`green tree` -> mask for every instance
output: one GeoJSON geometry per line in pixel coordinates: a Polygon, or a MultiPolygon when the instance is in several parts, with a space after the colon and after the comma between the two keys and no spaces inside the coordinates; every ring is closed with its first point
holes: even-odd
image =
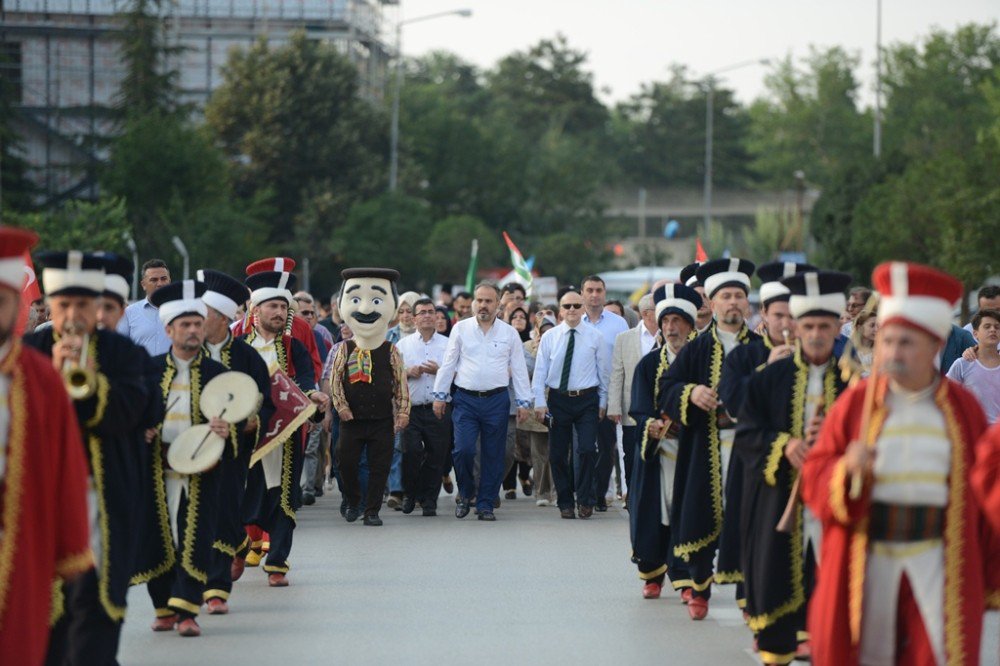
{"type": "Polygon", "coordinates": [[[151,113],[163,114],[176,112],[184,114],[191,109],[179,103],[178,72],[170,67],[170,58],[180,52],[178,47],[169,45],[164,27],[164,0],[128,0],[120,16],[123,24],[122,29],[118,34],[120,42],[120,53],[126,72],[119,91],[117,102],[118,113],[123,117],[140,116],[151,113]]]}
{"type": "Polygon", "coordinates": [[[58,250],[73,248],[89,251],[100,250],[127,253],[125,238],[131,231],[124,200],[105,197],[95,202],[69,201],[62,207],[39,212],[11,213],[7,218],[7,223],[34,230],[39,236],[38,249],[58,250]]]}
{"type": "MultiPolygon", "coordinates": [[[[687,70],[682,66],[674,66],[669,81],[643,84],[641,91],[616,106],[613,119],[613,139],[617,161],[628,181],[651,187],[701,186],[704,177],[706,92],[690,84],[687,70]]],[[[749,118],[747,111],[734,99],[732,90],[715,87],[713,99],[713,182],[720,187],[746,186],[753,178],[746,146],[749,118]]]]}
{"type": "Polygon", "coordinates": [[[747,144],[754,159],[753,166],[768,187],[789,187],[796,171],[803,170],[809,182],[823,187],[830,182],[833,174],[871,152],[871,118],[859,110],[857,98],[859,86],[854,74],[858,64],[858,56],[851,56],[838,46],[825,50],[813,50],[806,61],[804,70],[797,67],[790,56],[775,67],[765,80],[769,95],[756,101],[750,108],[750,130],[747,144]]]}
{"type": "Polygon", "coordinates": [[[340,264],[346,266],[379,266],[396,268],[401,274],[401,287],[419,288],[427,284],[426,263],[422,251],[427,234],[432,225],[428,206],[422,201],[396,193],[383,195],[352,207],[343,226],[336,229],[334,235],[340,264]]]}
{"type": "Polygon", "coordinates": [[[458,215],[445,218],[434,224],[433,228],[424,245],[423,251],[430,278],[439,282],[461,283],[466,276],[467,264],[462,261],[468,258],[472,241],[478,239],[478,265],[487,267],[500,264],[503,260],[503,250],[495,232],[490,230],[483,221],[475,217],[466,215],[458,215]]]}
{"type": "Polygon", "coordinates": [[[582,278],[606,268],[610,255],[607,249],[580,235],[566,232],[558,232],[539,239],[536,243],[536,265],[542,274],[555,277],[562,283],[579,285],[582,278]]]}
{"type": "Polygon", "coordinates": [[[358,76],[355,66],[331,44],[309,39],[302,32],[295,34],[287,45],[273,48],[264,40],[258,41],[249,50],[233,52],[223,71],[223,83],[214,93],[205,110],[206,120],[229,158],[237,165],[236,192],[248,197],[267,189],[272,190],[274,210],[267,238],[261,239],[293,252],[309,252],[297,243],[291,222],[316,218],[300,216],[321,187],[329,189],[338,207],[335,219],[345,217],[350,206],[385,189],[388,130],[384,115],[358,96],[358,76]]]}

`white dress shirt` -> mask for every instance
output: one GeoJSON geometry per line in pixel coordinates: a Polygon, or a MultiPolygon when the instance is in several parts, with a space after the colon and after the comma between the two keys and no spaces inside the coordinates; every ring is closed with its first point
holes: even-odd
{"type": "Polygon", "coordinates": [[[650,332],[643,322],[640,322],[638,326],[640,330],[640,359],[650,352],[656,343],[656,335],[650,332]]]}
{"type": "MultiPolygon", "coordinates": [[[[425,341],[419,332],[415,332],[400,339],[396,346],[402,357],[407,370],[412,367],[419,366],[429,361],[437,362],[439,369],[443,362],[449,339],[441,334],[435,332],[429,340],[425,341]]],[[[412,406],[426,405],[432,403],[434,399],[433,393],[436,375],[423,373],[417,378],[408,377],[407,381],[412,406]]]]}
{"type": "Polygon", "coordinates": [[[483,332],[475,316],[456,323],[449,337],[444,360],[437,374],[434,389],[434,400],[447,400],[453,383],[461,388],[473,391],[486,391],[506,387],[512,383],[517,407],[531,408],[531,390],[524,358],[523,346],[517,331],[508,324],[496,319],[488,331],[483,332]]]}
{"type": "Polygon", "coordinates": [[[542,337],[536,358],[533,386],[533,390],[536,408],[546,406],[545,388],[559,389],[570,331],[575,331],[574,350],[571,364],[567,390],[574,391],[597,387],[600,408],[607,408],[610,367],[610,356],[604,353],[605,336],[595,327],[581,322],[575,329],[571,329],[565,321],[542,337]]]}

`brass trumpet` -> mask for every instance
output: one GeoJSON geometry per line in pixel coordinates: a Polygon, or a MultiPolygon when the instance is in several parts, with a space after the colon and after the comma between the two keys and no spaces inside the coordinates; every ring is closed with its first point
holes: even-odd
{"type": "Polygon", "coordinates": [[[79,339],[80,356],[77,362],[67,359],[63,365],[62,374],[67,392],[73,400],[84,400],[93,396],[97,387],[97,380],[95,372],[88,367],[89,333],[79,334],[79,326],[74,322],[68,322],[63,329],[63,337],[79,339]]]}

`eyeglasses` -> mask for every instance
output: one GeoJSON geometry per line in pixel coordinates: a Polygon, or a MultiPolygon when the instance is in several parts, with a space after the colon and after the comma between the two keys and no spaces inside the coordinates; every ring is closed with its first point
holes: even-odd
{"type": "Polygon", "coordinates": [[[316,314],[314,310],[304,310],[299,313],[303,316],[308,317],[315,316],[315,313],[316,314]]]}
{"type": "Polygon", "coordinates": [[[560,306],[564,309],[581,309],[584,305],[580,303],[567,303],[560,306]]]}

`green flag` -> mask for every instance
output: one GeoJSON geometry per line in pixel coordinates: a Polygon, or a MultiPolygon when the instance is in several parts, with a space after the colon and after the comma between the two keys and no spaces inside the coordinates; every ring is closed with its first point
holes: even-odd
{"type": "Polygon", "coordinates": [[[467,292],[472,293],[475,286],[476,275],[477,271],[478,253],[478,239],[472,239],[471,248],[470,260],[467,273],[465,289],[467,292]]]}

